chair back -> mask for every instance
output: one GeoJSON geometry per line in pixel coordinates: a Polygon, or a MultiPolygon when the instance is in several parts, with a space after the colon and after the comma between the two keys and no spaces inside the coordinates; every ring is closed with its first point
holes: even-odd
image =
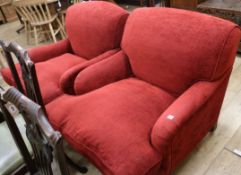
{"type": "Polygon", "coordinates": [[[79,3],[83,1],[81,0],[73,0],[74,5],[75,3],[79,3]]]}
{"type": "Polygon", "coordinates": [[[16,11],[19,16],[20,20],[21,24],[22,22],[23,21],[27,21],[27,17],[26,17],[18,4],[19,3],[15,3],[13,0],[12,5],[16,11]]]}
{"type": "MultiPolygon", "coordinates": [[[[22,165],[19,170],[19,167],[16,171],[20,173],[21,171],[23,174],[23,171],[26,172],[26,168],[30,173],[31,174],[33,174],[37,172],[37,168],[33,161],[31,154],[28,149],[21,134],[20,129],[15,121],[14,117],[13,117],[9,111],[6,106],[7,104],[7,102],[3,100],[2,95],[5,91],[0,85],[0,102],[1,116],[3,116],[4,120],[6,123],[9,129],[13,139],[24,161],[25,165],[22,165]]],[[[10,107],[9,104],[8,107],[10,107]]],[[[4,139],[3,142],[5,141],[4,139]]],[[[4,163],[3,161],[2,163],[4,163]]]]}
{"type": "MultiPolygon", "coordinates": [[[[37,168],[38,173],[35,174],[51,175],[53,174],[52,165],[56,159],[60,174],[65,175],[69,175],[69,171],[66,162],[64,154],[62,142],[62,138],[61,134],[57,131],[55,131],[49,123],[44,113],[44,112],[40,106],[29,99],[13,87],[10,88],[2,93],[2,98],[5,102],[9,102],[15,106],[19,111],[22,115],[26,123],[26,133],[27,137],[31,144],[34,156],[34,163],[37,168]]],[[[6,118],[12,118],[9,112],[6,118]]],[[[5,109],[3,105],[0,106],[5,109]]],[[[14,122],[14,120],[11,121],[14,122]]]]}
{"type": "Polygon", "coordinates": [[[25,93],[26,91],[26,96],[28,97],[35,102],[42,106],[42,107],[45,112],[45,109],[40,89],[34,64],[29,57],[27,51],[25,50],[16,43],[14,42],[9,42],[1,40],[0,41],[0,45],[3,49],[3,53],[6,58],[7,63],[11,71],[13,77],[16,84],[16,86],[21,93],[25,93]],[[14,54],[16,57],[20,65],[22,76],[23,82],[21,82],[19,75],[15,66],[14,61],[12,54],[14,54]]]}
{"type": "Polygon", "coordinates": [[[33,25],[41,25],[47,23],[49,23],[53,18],[50,11],[49,7],[47,3],[47,0],[16,0],[12,2],[16,10],[19,14],[25,18],[33,25]]]}
{"type": "Polygon", "coordinates": [[[90,1],[83,3],[78,3],[73,5],[68,8],[66,16],[66,29],[67,35],[71,45],[73,52],[77,55],[89,59],[93,58],[107,51],[114,49],[119,48],[126,20],[128,16],[128,12],[114,4],[102,1],[90,1]]]}
{"type": "Polygon", "coordinates": [[[169,92],[177,97],[193,84],[199,81],[214,81],[219,79],[232,68],[233,63],[240,40],[240,28],[235,24],[225,20],[195,12],[166,8],[141,8],[133,11],[127,21],[122,41],[122,48],[129,58],[132,70],[136,77],[155,85],[169,92]]]}

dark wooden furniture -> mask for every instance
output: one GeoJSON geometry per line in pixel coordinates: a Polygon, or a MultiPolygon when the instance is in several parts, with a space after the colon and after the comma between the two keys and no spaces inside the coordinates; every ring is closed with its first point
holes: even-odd
{"type": "MultiPolygon", "coordinates": [[[[37,78],[35,67],[34,63],[32,62],[27,53],[27,51],[14,42],[8,42],[1,40],[0,41],[0,47],[2,47],[4,55],[6,58],[7,63],[10,69],[19,92],[20,91],[23,95],[26,92],[26,96],[32,100],[32,101],[37,103],[38,105],[30,105],[33,104],[32,102],[26,105],[30,106],[33,108],[38,108],[38,115],[42,115],[36,117],[42,121],[39,122],[43,122],[40,126],[45,128],[43,132],[47,132],[52,131],[50,124],[48,123],[47,116],[45,108],[40,90],[39,84],[37,78]],[[22,78],[24,82],[24,86],[23,85],[20,80],[20,78],[17,72],[11,53],[13,53],[18,60],[19,63],[21,67],[22,74],[22,78]],[[45,124],[43,123],[47,123],[47,127],[44,127],[45,124]],[[25,86],[26,91],[23,90],[25,86]]],[[[82,173],[86,173],[88,170],[87,168],[80,165],[78,165],[73,161],[66,155],[64,154],[66,156],[68,163],[75,167],[78,171],[82,173]]],[[[51,146],[56,146],[57,151],[59,151],[62,144],[61,142],[61,145],[53,145],[51,146]]],[[[61,156],[60,164],[64,164],[63,161],[62,154],[58,156],[61,156]]],[[[59,144],[60,140],[62,142],[62,140],[60,136],[59,140],[54,144],[59,144]]],[[[65,168],[63,170],[60,168],[62,172],[67,171],[65,166],[65,168]]],[[[63,149],[59,152],[64,153],[63,149]]],[[[20,106],[21,108],[21,104],[16,104],[20,106]]],[[[25,104],[27,102],[21,102],[25,104]]],[[[29,110],[34,110],[32,109],[26,109],[29,110]]],[[[23,97],[25,96],[20,95],[23,97]]],[[[65,173],[62,174],[65,175],[65,173]]],[[[66,175],[68,175],[67,172],[66,175]]]]}
{"type": "Polygon", "coordinates": [[[192,10],[196,9],[198,4],[205,1],[206,0],[169,0],[170,4],[171,7],[185,9],[192,9],[192,10]]]}
{"type": "Polygon", "coordinates": [[[28,171],[31,173],[29,174],[33,174],[37,172],[37,169],[34,163],[30,153],[28,150],[23,138],[17,125],[14,119],[6,107],[6,102],[2,99],[2,95],[4,91],[4,90],[1,86],[0,89],[0,93],[1,91],[0,98],[0,103],[1,115],[6,123],[17,146],[20,153],[25,163],[21,166],[13,173],[11,174],[24,174],[28,171]]]}
{"type": "Polygon", "coordinates": [[[15,140],[15,141],[19,148],[27,165],[27,167],[31,174],[38,175],[38,174],[47,175],[53,175],[52,165],[55,158],[58,163],[59,167],[59,174],[65,175],[69,175],[69,171],[66,163],[62,145],[62,137],[60,133],[54,130],[48,122],[42,109],[39,105],[35,103],[26,97],[13,87],[2,92],[1,109],[2,109],[9,127],[15,140]],[[15,105],[22,115],[26,123],[26,133],[32,147],[33,153],[33,161],[24,143],[21,139],[21,135],[16,131],[19,131],[13,118],[4,105],[7,101],[15,105]]]}
{"type": "MultiPolygon", "coordinates": [[[[198,5],[198,10],[201,12],[209,14],[226,19],[234,22],[240,25],[241,27],[241,1],[239,0],[208,0],[198,5]]],[[[240,42],[239,51],[240,53],[241,51],[241,44],[240,42]]]]}

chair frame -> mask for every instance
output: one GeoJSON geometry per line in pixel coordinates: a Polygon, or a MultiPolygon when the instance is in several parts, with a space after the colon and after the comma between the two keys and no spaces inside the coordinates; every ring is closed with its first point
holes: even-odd
{"type": "Polygon", "coordinates": [[[65,38],[65,32],[63,26],[58,18],[58,13],[52,14],[47,2],[47,0],[23,0],[19,1],[14,1],[13,4],[17,10],[17,12],[25,18],[30,24],[33,29],[34,34],[35,38],[35,44],[38,45],[38,34],[37,27],[41,27],[42,29],[49,28],[52,40],[55,42],[57,42],[56,36],[59,32],[60,33],[62,38],[65,38]],[[56,21],[58,25],[58,26],[56,30],[55,31],[52,23],[56,21]]]}
{"type": "Polygon", "coordinates": [[[62,175],[69,175],[69,171],[66,162],[63,149],[63,140],[61,134],[53,129],[49,123],[41,106],[35,103],[31,100],[26,97],[16,89],[12,87],[7,90],[2,92],[1,107],[3,111],[10,130],[13,136],[15,141],[19,148],[29,170],[31,174],[35,174],[36,175],[40,173],[44,175],[52,175],[53,173],[51,164],[52,164],[55,157],[59,166],[60,171],[62,175]],[[8,101],[16,107],[22,115],[26,123],[26,134],[29,141],[32,147],[34,155],[34,159],[32,159],[22,139],[21,135],[13,118],[5,106],[8,101]]]}
{"type": "Polygon", "coordinates": [[[0,46],[1,46],[3,50],[3,54],[5,55],[7,63],[10,69],[18,90],[22,93],[25,93],[24,89],[17,71],[15,66],[13,57],[11,53],[13,53],[16,57],[20,65],[20,66],[22,73],[22,79],[23,79],[26,90],[26,95],[32,100],[37,103],[42,107],[45,112],[45,108],[42,97],[38,81],[36,72],[35,65],[31,60],[28,55],[27,51],[17,44],[18,43],[12,42],[8,42],[1,40],[0,41],[0,46]]]}
{"type": "MultiPolygon", "coordinates": [[[[18,128],[18,127],[10,113],[7,109],[5,105],[7,104],[2,98],[2,94],[1,94],[0,95],[0,104],[1,114],[8,127],[20,153],[25,163],[25,164],[21,166],[16,170],[15,170],[13,174],[22,174],[27,172],[27,170],[31,173],[29,174],[33,174],[37,172],[37,169],[29,152],[21,134],[18,128]]],[[[4,90],[1,86],[0,89],[1,93],[4,91],[4,90]]]]}
{"type": "MultiPolygon", "coordinates": [[[[35,102],[41,106],[47,121],[47,115],[40,89],[40,88],[36,72],[35,65],[31,60],[28,54],[27,50],[24,49],[15,42],[9,42],[1,40],[0,41],[0,45],[2,48],[7,61],[7,63],[10,69],[18,90],[23,94],[24,94],[34,102],[35,102]],[[19,76],[17,70],[15,66],[14,61],[12,54],[14,54],[19,62],[22,73],[22,77],[26,91],[25,92],[19,76]]],[[[66,155],[67,161],[80,172],[85,174],[88,170],[86,167],[78,165],[74,162],[66,155]]]]}

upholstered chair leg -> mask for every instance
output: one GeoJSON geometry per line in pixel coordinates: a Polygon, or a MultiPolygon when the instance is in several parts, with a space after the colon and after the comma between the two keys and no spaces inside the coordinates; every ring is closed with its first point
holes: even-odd
{"type": "Polygon", "coordinates": [[[217,128],[218,123],[213,124],[215,125],[210,129],[210,132],[214,132],[217,128]]]}

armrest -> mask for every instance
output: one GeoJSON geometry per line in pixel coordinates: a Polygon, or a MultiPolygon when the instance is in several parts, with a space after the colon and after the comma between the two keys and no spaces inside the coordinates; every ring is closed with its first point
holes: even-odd
{"type": "Polygon", "coordinates": [[[123,52],[124,51],[121,51],[116,54],[106,59],[87,68],[80,72],[77,76],[74,83],[74,89],[76,94],[82,94],[99,88],[110,83],[123,79],[127,77],[131,74],[131,71],[129,61],[127,57],[123,52]]]}
{"type": "Polygon", "coordinates": [[[71,52],[71,47],[70,43],[68,39],[64,39],[66,40],[62,40],[56,43],[51,44],[37,47],[29,49],[28,52],[30,59],[35,63],[45,61],[47,60],[63,54],[66,53],[71,52]]]}
{"type": "Polygon", "coordinates": [[[223,79],[215,82],[211,82],[201,81],[196,83],[192,86],[172,103],[159,118],[155,124],[152,130],[151,137],[151,141],[154,147],[158,150],[160,150],[160,148],[165,148],[174,138],[177,133],[193,115],[196,112],[200,109],[215,92],[216,91],[223,80],[223,79]]]}
{"type": "Polygon", "coordinates": [[[85,62],[86,63],[81,63],[77,65],[74,66],[66,71],[61,77],[59,82],[60,86],[63,91],[64,92],[70,94],[74,94],[74,81],[76,77],[79,73],[79,72],[83,70],[89,66],[94,64],[111,56],[112,55],[113,55],[119,51],[119,49],[115,49],[108,51],[90,60],[85,62]]]}

